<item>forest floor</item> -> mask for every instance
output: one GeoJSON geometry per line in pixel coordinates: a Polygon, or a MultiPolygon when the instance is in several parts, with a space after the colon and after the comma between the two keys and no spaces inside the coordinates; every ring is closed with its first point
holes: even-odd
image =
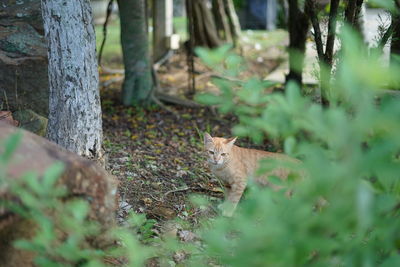
{"type": "MultiPolygon", "coordinates": [[[[159,106],[153,106],[146,108],[126,107],[120,102],[122,74],[100,73],[103,116],[104,144],[108,159],[107,169],[119,179],[120,208],[118,215],[119,222],[123,223],[129,211],[145,214],[148,219],[154,219],[156,223],[154,228],[155,232],[160,231],[166,221],[177,219],[191,230],[201,218],[213,216],[219,212],[217,206],[223,197],[222,187],[217,179],[211,175],[207,167],[203,153],[202,133],[206,131],[215,136],[231,136],[231,129],[238,120],[233,116],[217,114],[212,108],[202,106],[193,108],[176,105],[168,106],[175,114],[159,106]],[[208,199],[213,204],[205,209],[195,208],[189,200],[192,194],[199,194],[208,199]]],[[[279,37],[275,43],[261,49],[251,41],[243,46],[243,54],[246,60],[248,69],[240,76],[244,78],[254,76],[265,77],[279,65],[284,54],[283,48],[286,41],[285,33],[278,33],[279,37]]],[[[158,71],[158,77],[163,91],[182,98],[188,85],[186,57],[184,51],[175,53],[158,71]]],[[[210,71],[196,59],[196,69],[198,73],[196,80],[196,87],[198,91],[216,90],[210,81],[210,71]]],[[[255,147],[248,139],[240,139],[237,145],[247,147],[255,147]]],[[[256,148],[272,151],[276,149],[267,142],[256,148]]],[[[113,58],[113,67],[118,66],[118,58],[113,58]]],[[[267,38],[267,34],[258,36],[258,38],[267,38]]]]}

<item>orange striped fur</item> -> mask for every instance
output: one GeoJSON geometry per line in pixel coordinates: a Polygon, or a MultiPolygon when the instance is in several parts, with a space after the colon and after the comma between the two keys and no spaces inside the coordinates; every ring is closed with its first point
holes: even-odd
{"type": "Polygon", "coordinates": [[[253,177],[257,183],[262,185],[269,186],[276,190],[282,188],[269,183],[267,177],[273,175],[285,180],[290,173],[291,172],[283,168],[276,169],[269,173],[264,174],[262,177],[254,177],[255,173],[259,167],[259,160],[265,158],[272,158],[284,161],[299,162],[283,154],[239,147],[234,144],[237,138],[231,138],[227,139],[218,137],[211,137],[208,133],[204,133],[204,145],[207,157],[207,161],[211,171],[224,184],[226,195],[225,193],[226,198],[223,211],[223,216],[232,216],[235,209],[246,187],[248,177],[253,177]]]}

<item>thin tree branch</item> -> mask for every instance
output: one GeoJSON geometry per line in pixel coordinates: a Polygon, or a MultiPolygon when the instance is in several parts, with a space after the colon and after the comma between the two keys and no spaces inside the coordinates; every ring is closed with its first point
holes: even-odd
{"type": "Polygon", "coordinates": [[[106,41],[107,33],[107,27],[110,15],[111,15],[112,11],[113,1],[115,0],[109,0],[109,2],[107,8],[105,21],[103,25],[103,39],[100,48],[98,58],[98,65],[101,66],[101,63],[104,46],[106,41]]]}

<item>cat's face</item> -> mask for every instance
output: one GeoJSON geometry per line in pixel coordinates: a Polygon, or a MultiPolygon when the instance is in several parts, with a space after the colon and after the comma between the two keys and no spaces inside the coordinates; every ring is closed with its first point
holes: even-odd
{"type": "Polygon", "coordinates": [[[207,158],[207,162],[213,165],[218,166],[224,165],[229,159],[231,151],[233,145],[236,140],[236,138],[225,139],[226,138],[211,137],[208,133],[204,133],[204,145],[206,153],[207,158]]]}

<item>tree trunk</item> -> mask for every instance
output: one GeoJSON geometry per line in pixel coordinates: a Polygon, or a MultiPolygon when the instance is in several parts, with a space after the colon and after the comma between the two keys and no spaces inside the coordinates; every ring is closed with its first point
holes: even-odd
{"type": "Polygon", "coordinates": [[[123,56],[123,60],[125,68],[125,78],[123,83],[122,96],[122,101],[125,106],[133,105],[144,105],[149,104],[153,86],[152,81],[150,60],[148,35],[146,27],[145,0],[117,0],[120,14],[121,41],[123,56]]]}
{"type": "Polygon", "coordinates": [[[45,34],[48,43],[49,77],[50,96],[49,101],[49,118],[47,135],[48,139],[71,151],[88,158],[101,159],[102,155],[101,147],[102,143],[102,119],[98,83],[98,74],[95,45],[95,34],[92,22],[92,16],[90,2],[86,0],[42,0],[42,12],[45,34]]]}
{"type": "Polygon", "coordinates": [[[346,22],[356,30],[360,35],[361,36],[363,36],[362,29],[363,25],[361,25],[360,14],[364,0],[347,0],[347,4],[345,10],[345,22],[346,22]]]}
{"type": "Polygon", "coordinates": [[[356,9],[356,1],[358,0],[347,0],[345,11],[345,21],[350,25],[352,25],[354,21],[356,9]]]}
{"type": "Polygon", "coordinates": [[[287,82],[291,80],[296,81],[301,87],[302,81],[302,73],[304,61],[306,42],[307,33],[309,28],[309,20],[307,15],[299,9],[298,0],[289,0],[289,19],[288,23],[289,31],[289,73],[286,78],[287,82]]]}
{"type": "Polygon", "coordinates": [[[217,32],[220,38],[225,41],[229,43],[233,42],[232,38],[231,29],[229,24],[227,15],[225,9],[223,0],[213,0],[212,3],[212,9],[216,25],[217,32]]]}
{"type": "Polygon", "coordinates": [[[187,1],[191,6],[190,8],[188,5],[188,16],[192,11],[193,34],[190,38],[194,38],[193,42],[195,46],[201,46],[205,47],[214,48],[220,46],[222,43],[221,39],[218,36],[217,30],[213,16],[211,10],[207,6],[206,1],[200,0],[193,0],[187,1]]]}
{"type": "Polygon", "coordinates": [[[170,44],[166,43],[173,33],[173,0],[153,0],[153,56],[153,62],[157,62],[167,54],[170,48],[170,44]]]}
{"type": "Polygon", "coordinates": [[[238,40],[240,36],[241,32],[241,29],[238,16],[235,10],[235,8],[232,0],[224,0],[224,3],[227,15],[228,15],[228,20],[230,25],[232,36],[233,41],[235,46],[239,45],[238,44],[238,40]]]}
{"type": "Polygon", "coordinates": [[[396,65],[400,64],[400,58],[399,60],[400,54],[400,14],[399,16],[400,8],[400,4],[396,3],[397,7],[397,13],[393,12],[392,15],[392,24],[391,22],[393,34],[392,35],[391,45],[390,50],[391,48],[390,54],[391,52],[390,64],[396,64],[396,65]]]}

